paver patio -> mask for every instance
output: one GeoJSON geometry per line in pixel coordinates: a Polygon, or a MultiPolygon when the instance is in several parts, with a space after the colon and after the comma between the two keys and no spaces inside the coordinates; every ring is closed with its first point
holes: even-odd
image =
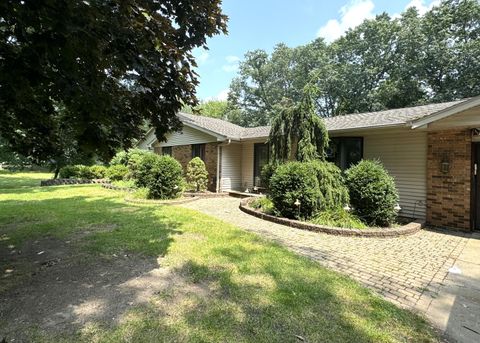
{"type": "MultiPolygon", "coordinates": [[[[468,243],[478,243],[471,234],[451,231],[433,230],[423,230],[413,235],[394,238],[365,238],[337,236],[300,230],[262,220],[242,212],[238,209],[239,198],[216,198],[212,199],[203,199],[182,205],[206,213],[250,231],[254,232],[285,246],[295,252],[315,260],[327,267],[348,275],[398,305],[423,312],[441,329],[448,334],[449,329],[437,320],[440,316],[443,321],[469,315],[470,323],[478,321],[478,315],[473,312],[478,304],[476,300],[461,306],[463,314],[452,310],[451,305],[439,309],[438,303],[450,283],[453,272],[449,272],[450,267],[456,268],[463,260],[458,258],[468,243]]],[[[465,340],[464,336],[453,333],[453,340],[474,341],[477,337],[476,331],[477,327],[465,329],[465,325],[458,323],[456,330],[460,329],[470,335],[470,339],[465,340]]],[[[474,299],[479,298],[480,294],[475,293],[474,299]]],[[[471,292],[478,292],[474,288],[471,292]]],[[[473,258],[470,252],[469,259],[473,258]]]]}

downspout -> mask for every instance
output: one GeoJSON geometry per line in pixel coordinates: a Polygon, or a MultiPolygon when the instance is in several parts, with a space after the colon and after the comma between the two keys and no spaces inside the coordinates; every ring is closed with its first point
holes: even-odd
{"type": "Polygon", "coordinates": [[[220,171],[221,153],[221,149],[223,146],[227,146],[231,144],[231,139],[228,139],[227,143],[222,143],[218,145],[217,146],[217,163],[216,182],[216,193],[219,193],[220,189],[220,171]]]}

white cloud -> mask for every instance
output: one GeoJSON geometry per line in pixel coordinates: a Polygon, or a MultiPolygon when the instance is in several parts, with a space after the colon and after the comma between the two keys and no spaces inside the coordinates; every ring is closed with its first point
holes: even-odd
{"type": "Polygon", "coordinates": [[[228,94],[230,90],[228,89],[229,88],[225,89],[220,92],[219,93],[216,98],[219,100],[226,101],[228,97],[228,94]]]}
{"type": "Polygon", "coordinates": [[[342,36],[348,29],[356,27],[366,19],[373,18],[374,14],[373,15],[374,4],[372,0],[352,0],[341,8],[339,12],[340,14],[340,20],[334,19],[330,20],[318,30],[317,35],[319,37],[323,37],[327,42],[331,42],[342,36]]]}
{"type": "Polygon", "coordinates": [[[240,59],[238,56],[230,55],[225,58],[225,60],[228,63],[222,66],[222,70],[226,72],[235,72],[238,70],[239,66],[240,59]]]}
{"type": "Polygon", "coordinates": [[[227,89],[224,89],[217,94],[217,95],[212,97],[208,97],[204,98],[204,101],[218,100],[225,101],[227,100],[229,91],[230,91],[228,87],[227,89]]]}
{"type": "Polygon", "coordinates": [[[424,0],[412,0],[406,5],[405,9],[407,9],[411,7],[415,7],[420,15],[422,16],[423,15],[434,7],[439,5],[441,1],[439,0],[435,0],[431,1],[428,5],[424,3],[424,0]]]}
{"type": "Polygon", "coordinates": [[[196,60],[198,65],[201,65],[208,61],[209,55],[208,51],[204,49],[197,49],[193,51],[193,54],[196,60]]]}

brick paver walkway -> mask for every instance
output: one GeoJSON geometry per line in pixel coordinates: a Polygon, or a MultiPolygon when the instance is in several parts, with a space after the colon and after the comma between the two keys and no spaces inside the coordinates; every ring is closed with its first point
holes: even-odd
{"type": "Polygon", "coordinates": [[[273,240],[302,255],[309,257],[327,267],[348,275],[395,303],[404,307],[413,308],[425,312],[448,273],[448,269],[453,265],[469,239],[466,234],[444,231],[423,230],[413,235],[396,238],[367,238],[343,237],[305,231],[265,221],[242,212],[238,209],[239,199],[233,198],[215,198],[213,199],[202,199],[182,206],[198,210],[273,240]]]}

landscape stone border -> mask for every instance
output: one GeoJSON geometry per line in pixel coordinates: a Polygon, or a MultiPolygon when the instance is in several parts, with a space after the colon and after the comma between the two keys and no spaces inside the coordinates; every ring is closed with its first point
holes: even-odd
{"type": "Polygon", "coordinates": [[[117,186],[107,182],[103,182],[101,186],[104,188],[114,190],[120,191],[133,192],[135,191],[135,189],[127,187],[125,187],[117,186]]]}
{"type": "Polygon", "coordinates": [[[249,205],[253,198],[246,198],[241,200],[239,206],[240,210],[255,217],[276,223],[299,229],[316,232],[320,232],[333,235],[365,237],[388,238],[414,234],[424,227],[424,222],[418,221],[414,221],[397,228],[387,228],[355,229],[331,227],[294,220],[286,218],[270,215],[253,208],[249,205]]]}
{"type": "Polygon", "coordinates": [[[193,196],[193,197],[182,198],[178,199],[168,200],[156,200],[140,199],[136,199],[128,197],[124,198],[125,202],[129,203],[138,204],[147,204],[168,205],[175,205],[187,203],[195,201],[200,199],[201,198],[197,196],[193,196]]]}
{"type": "Polygon", "coordinates": [[[75,179],[71,178],[73,179],[53,179],[43,180],[40,182],[40,186],[49,186],[68,185],[91,184],[103,184],[107,182],[105,179],[75,179]]]}

